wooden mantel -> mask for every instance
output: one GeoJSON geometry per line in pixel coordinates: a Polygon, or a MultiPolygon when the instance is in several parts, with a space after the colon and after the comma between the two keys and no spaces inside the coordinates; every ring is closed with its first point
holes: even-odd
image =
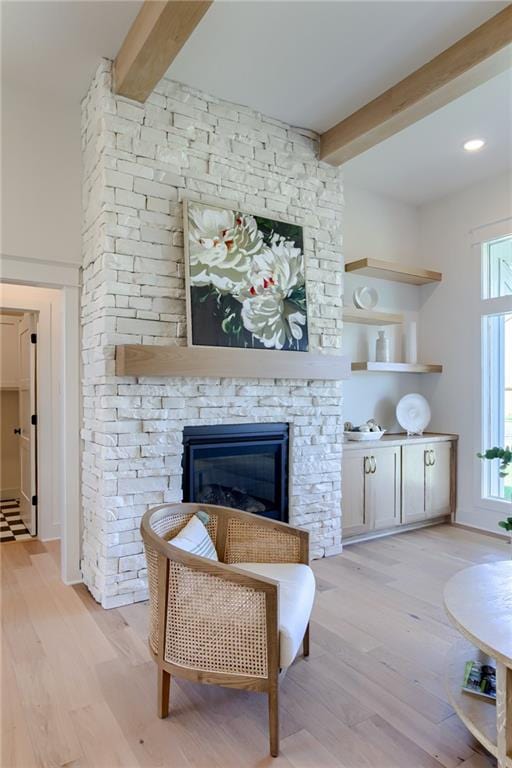
{"type": "Polygon", "coordinates": [[[322,380],[338,380],[350,378],[350,363],[348,357],[314,352],[297,352],[254,349],[237,349],[227,348],[166,346],[156,345],[122,345],[116,347],[116,376],[210,377],[229,378],[276,378],[322,380]]]}

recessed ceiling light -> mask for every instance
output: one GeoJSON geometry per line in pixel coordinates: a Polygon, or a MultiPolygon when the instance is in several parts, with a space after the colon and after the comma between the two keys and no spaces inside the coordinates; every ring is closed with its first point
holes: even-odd
{"type": "Polygon", "coordinates": [[[465,142],[463,146],[464,150],[468,152],[475,152],[481,149],[485,145],[485,141],[481,139],[473,139],[465,142]]]}

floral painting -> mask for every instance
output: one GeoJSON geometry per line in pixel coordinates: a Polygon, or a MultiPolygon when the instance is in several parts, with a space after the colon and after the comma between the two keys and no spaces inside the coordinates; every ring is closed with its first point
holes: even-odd
{"type": "Polygon", "coordinates": [[[297,351],[308,351],[308,328],[302,227],[240,212],[188,201],[186,208],[189,302],[189,340],[193,345],[220,346],[297,351]]]}

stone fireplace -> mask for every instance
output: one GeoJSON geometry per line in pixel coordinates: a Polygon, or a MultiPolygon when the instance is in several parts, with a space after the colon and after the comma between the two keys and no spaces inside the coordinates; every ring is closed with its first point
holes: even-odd
{"type": "MultiPolygon", "coordinates": [[[[183,199],[201,200],[303,225],[304,229],[310,348],[328,354],[341,353],[342,297],[341,213],[343,202],[339,170],[318,161],[318,137],[309,131],[293,128],[241,106],[229,104],[164,78],[144,105],[111,95],[111,62],[103,62],[83,103],[82,143],[84,162],[84,260],[82,309],[83,411],[83,576],[89,590],[105,608],[147,599],[146,565],[139,530],[141,517],[149,506],[183,500],[183,473],[189,439],[197,428],[255,431],[287,426],[287,478],[277,494],[284,501],[290,523],[310,529],[313,558],[338,553],[341,548],[341,490],[342,382],[291,379],[120,377],[115,375],[115,346],[119,344],[186,344],[186,324],[183,237],[183,199]]],[[[272,493],[262,465],[253,477],[238,479],[245,469],[239,461],[230,477],[226,471],[216,483],[209,482],[208,463],[202,465],[204,483],[210,494],[226,493],[227,486],[267,507],[273,515],[272,493]]]]}

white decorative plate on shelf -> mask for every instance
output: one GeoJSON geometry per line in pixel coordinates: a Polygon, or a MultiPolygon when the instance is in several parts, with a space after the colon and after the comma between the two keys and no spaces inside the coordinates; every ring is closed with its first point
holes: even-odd
{"type": "Polygon", "coordinates": [[[421,435],[431,420],[431,411],[428,402],[422,395],[416,393],[412,393],[403,397],[399,402],[396,409],[396,414],[397,420],[401,427],[406,430],[408,435],[416,434],[421,435]]]}
{"type": "Polygon", "coordinates": [[[367,286],[363,286],[355,289],[353,295],[353,300],[356,307],[365,310],[370,310],[374,308],[378,301],[378,294],[375,289],[367,286]]]}
{"type": "Polygon", "coordinates": [[[367,431],[369,432],[349,431],[344,431],[344,435],[346,439],[353,441],[361,441],[378,440],[385,434],[386,430],[380,430],[382,431],[375,432],[367,431]]]}

